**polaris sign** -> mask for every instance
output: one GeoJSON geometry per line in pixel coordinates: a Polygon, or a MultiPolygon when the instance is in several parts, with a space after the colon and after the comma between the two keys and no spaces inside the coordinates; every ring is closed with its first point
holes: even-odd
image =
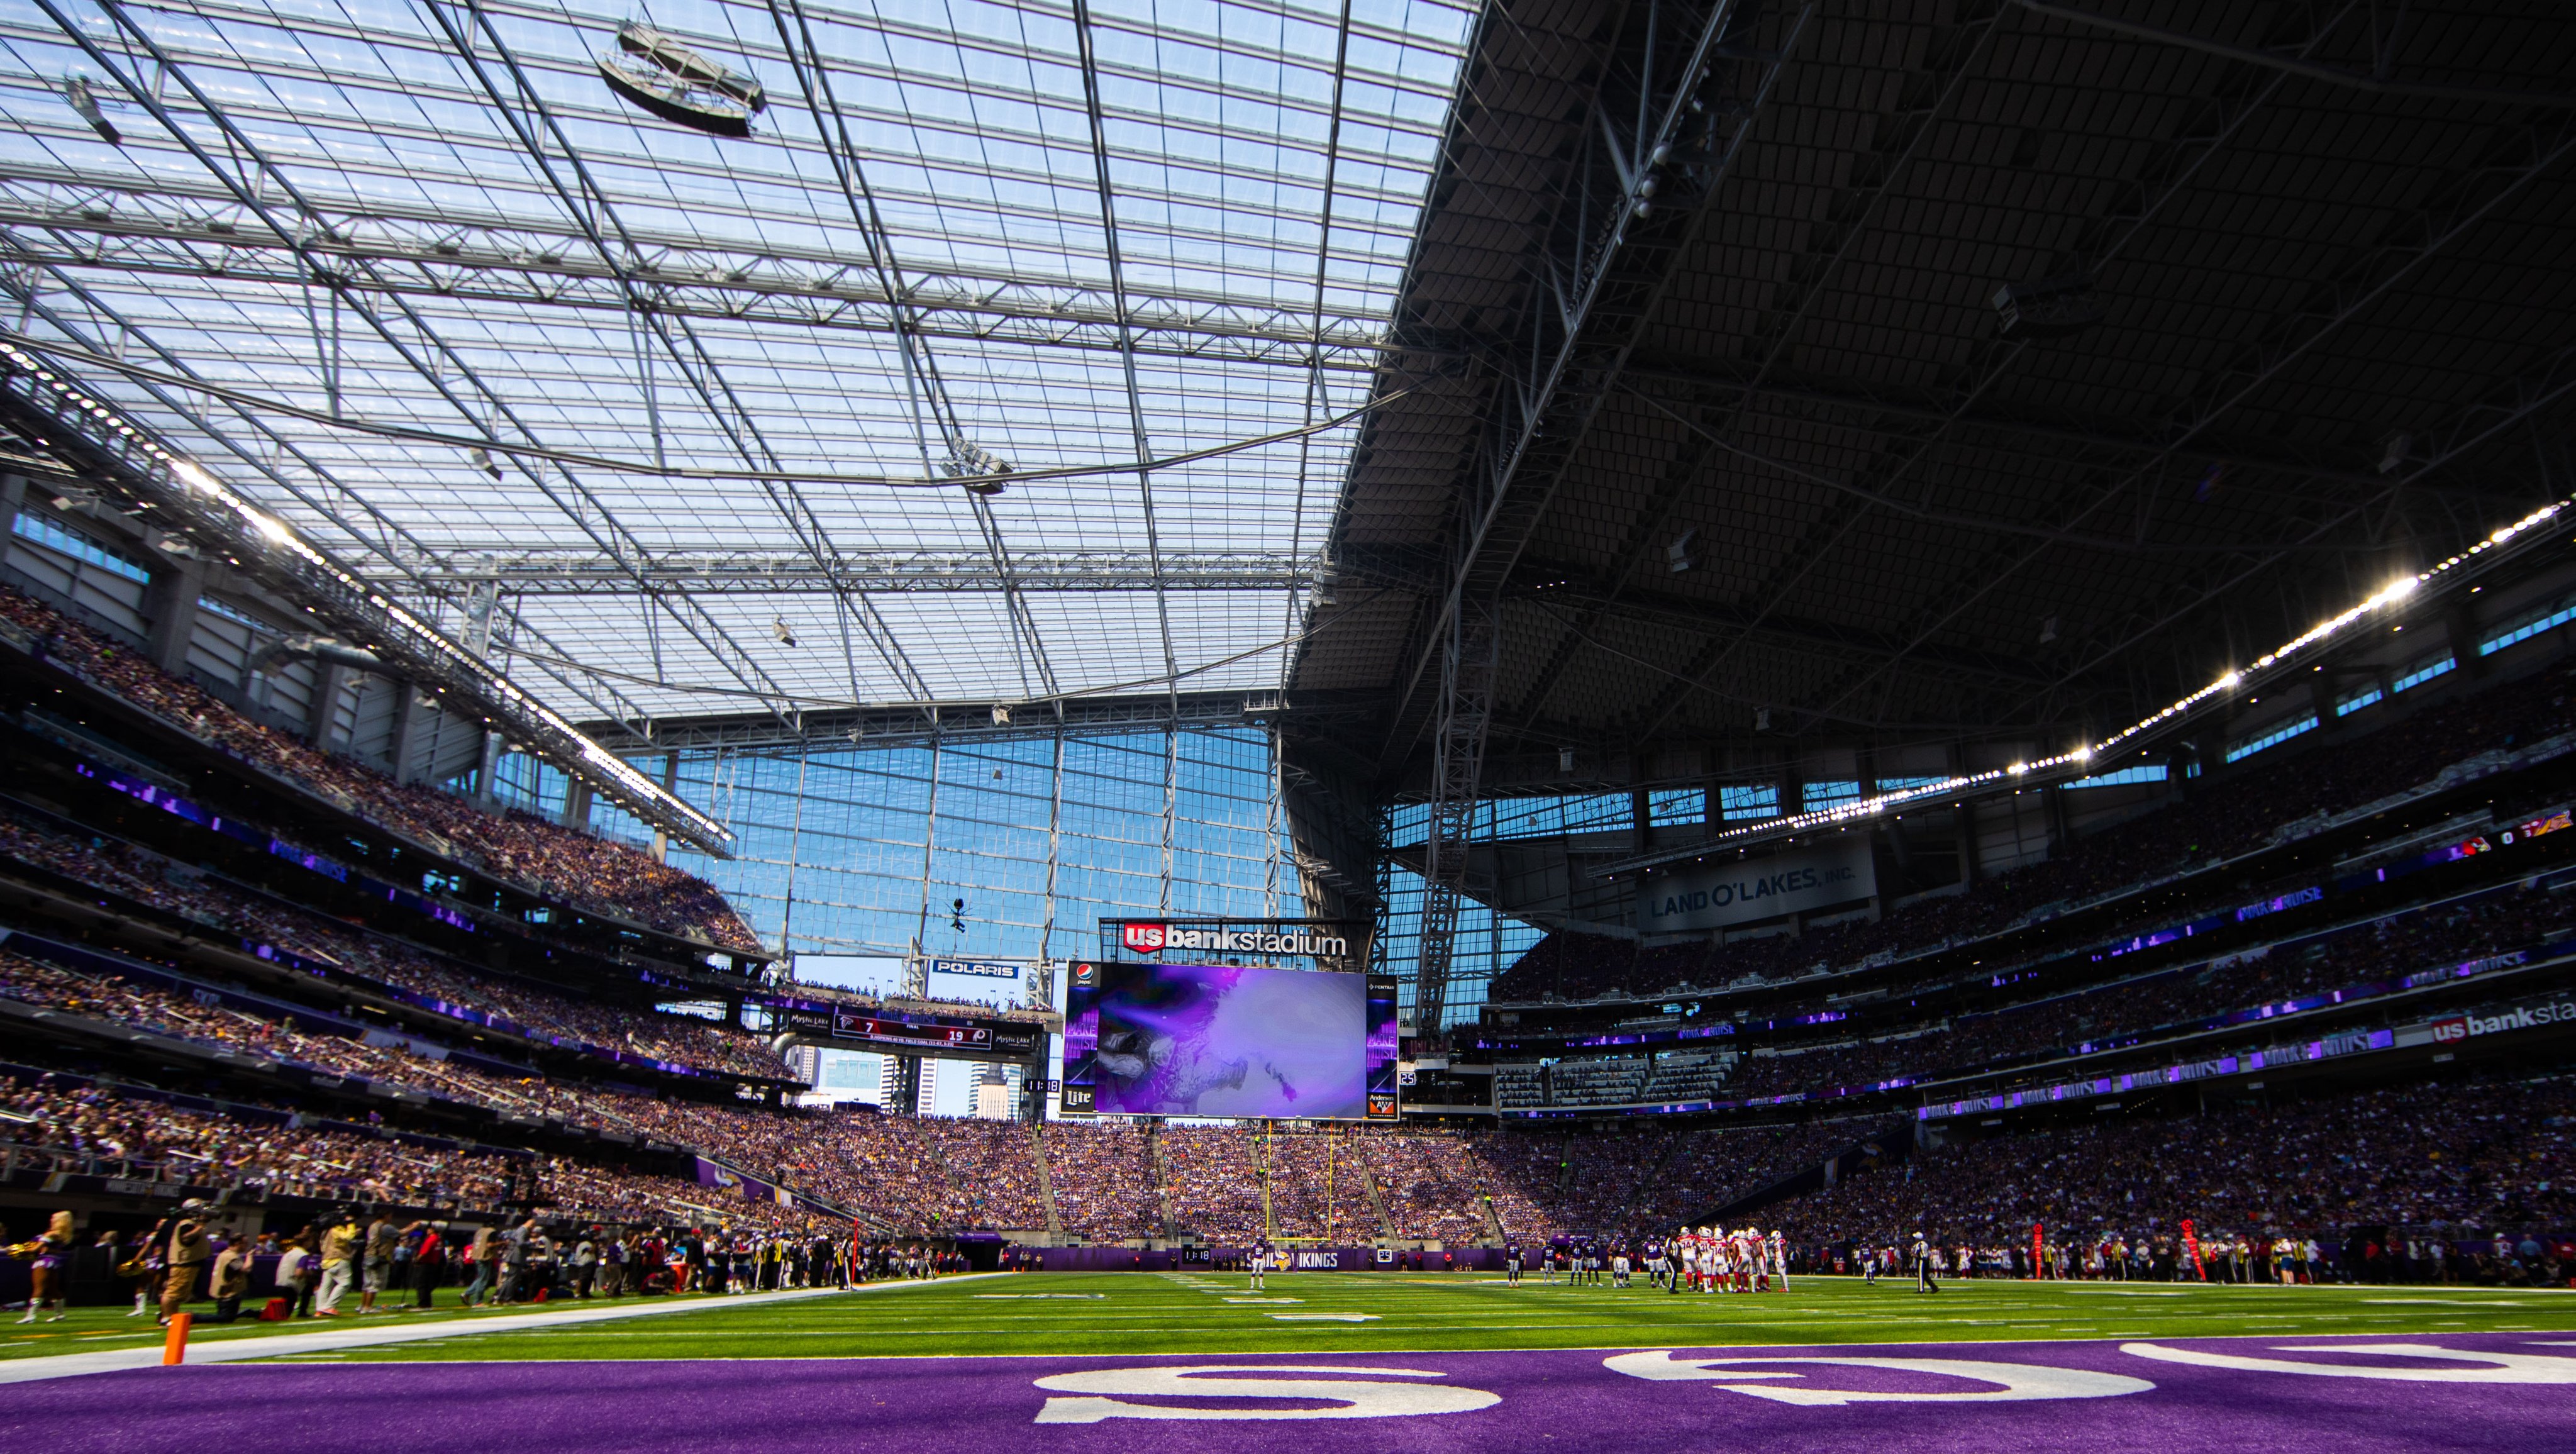
{"type": "Polygon", "coordinates": [[[1876,892],[1874,865],[1867,837],[1847,836],[1830,845],[1732,861],[1648,877],[1637,886],[1637,928],[1645,934],[1721,928],[1837,906],[1872,897],[1876,892]]]}

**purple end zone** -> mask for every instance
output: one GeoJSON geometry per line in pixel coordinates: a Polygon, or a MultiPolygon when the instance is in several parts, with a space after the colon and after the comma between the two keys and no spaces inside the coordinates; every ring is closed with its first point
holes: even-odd
{"type": "Polygon", "coordinates": [[[1577,1449],[1812,1454],[1994,1454],[1998,1451],[2172,1454],[2457,1450],[2493,1454],[2553,1454],[2576,1447],[2576,1334],[2157,1340],[2178,1362],[2114,1342],[1699,1349],[1623,1356],[1599,1351],[1088,1358],[224,1365],[149,1370],[16,1385],[0,1405],[0,1445],[18,1454],[196,1454],[209,1448],[419,1454],[523,1448],[553,1454],[710,1454],[739,1450],[919,1451],[923,1454],[1149,1454],[1219,1441],[1242,1454],[1387,1454],[1388,1450],[1555,1454],[1577,1449]],[[2213,1366],[2211,1355],[2272,1366],[2213,1366]]]}

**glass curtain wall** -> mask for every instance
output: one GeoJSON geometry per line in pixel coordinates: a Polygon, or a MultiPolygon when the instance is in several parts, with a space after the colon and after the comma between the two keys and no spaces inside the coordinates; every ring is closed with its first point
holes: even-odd
{"type": "MultiPolygon", "coordinates": [[[[1545,931],[1469,898],[1459,908],[1442,1029],[1475,1022],[1487,1000],[1491,980],[1545,936],[1545,931]]],[[[1399,1010],[1410,1014],[1415,1004],[1415,975],[1419,962],[1421,923],[1427,882],[1411,869],[1389,861],[1381,865],[1381,893],[1386,902],[1378,942],[1383,972],[1399,975],[1399,1010]]]]}
{"type": "MultiPolygon", "coordinates": [[[[1098,918],[1143,915],[1265,917],[1304,913],[1277,803],[1269,739],[1259,730],[1182,729],[1097,736],[975,737],[876,747],[841,743],[782,748],[682,751],[675,787],[738,836],[735,857],[722,860],[674,847],[669,861],[716,884],[766,943],[804,954],[1075,957],[1096,953],[1098,918]]],[[[602,832],[649,838],[629,817],[602,804],[594,818],[602,832]]],[[[661,759],[640,761],[658,776],[661,759]]]]}

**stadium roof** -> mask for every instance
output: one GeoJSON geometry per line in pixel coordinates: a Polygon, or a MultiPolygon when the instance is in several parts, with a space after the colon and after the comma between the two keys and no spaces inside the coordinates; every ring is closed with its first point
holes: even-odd
{"type": "Polygon", "coordinates": [[[1807,752],[2093,742],[2566,491],[2565,428],[2576,393],[2575,32],[2560,5],[2493,0],[2395,6],[2246,6],[2218,0],[1904,0],[1872,5],[1499,0],[1470,59],[1399,315],[1389,382],[1426,382],[1368,419],[1331,549],[1345,572],[1337,626],[1307,643],[1289,695],[1340,707],[1297,741],[1299,758],[1441,802],[1464,780],[1497,791],[1568,792],[1713,778],[1807,752]]]}
{"type": "Polygon", "coordinates": [[[1057,694],[1276,687],[1310,590],[1357,424],[1329,423],[1367,401],[1475,13],[1459,3],[811,3],[609,4],[23,0],[0,10],[0,201],[12,334],[36,340],[221,477],[461,636],[497,601],[493,644],[568,715],[623,721],[844,704],[1025,701],[1057,694]],[[623,24],[643,19],[671,45],[757,82],[764,103],[740,138],[649,115],[603,82],[623,24]],[[1286,433],[1295,438],[1147,472],[1133,466],[1286,433]],[[960,477],[1090,468],[972,493],[960,477]]]}

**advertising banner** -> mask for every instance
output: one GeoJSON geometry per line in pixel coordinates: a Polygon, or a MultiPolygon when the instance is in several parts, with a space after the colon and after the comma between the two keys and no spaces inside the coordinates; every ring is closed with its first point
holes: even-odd
{"type": "Polygon", "coordinates": [[[783,1024],[801,1034],[898,1050],[1014,1058],[1036,1054],[1043,1041],[1044,1029],[1028,1022],[957,1018],[909,1012],[867,1011],[851,1007],[795,1001],[770,1001],[779,1009],[783,1024]]]}
{"type": "Polygon", "coordinates": [[[1221,957],[1228,962],[1254,961],[1269,964],[1304,962],[1318,968],[1356,970],[1368,961],[1370,925],[1366,921],[1171,919],[1103,919],[1099,920],[1102,959],[1132,958],[1184,963],[1221,957]]]}
{"type": "Polygon", "coordinates": [[[2480,1036],[2546,1028],[2555,1025],[2576,1024],[2576,996],[2558,995],[2490,1010],[2456,1015],[2432,1022],[2430,1038],[2434,1043],[2448,1043],[2480,1036]]]}
{"type": "Polygon", "coordinates": [[[1874,866],[1867,835],[1839,835],[1834,842],[1816,847],[1687,868],[1648,879],[1637,888],[1636,928],[1647,934],[1721,928],[1831,907],[1876,895],[1874,866]]]}
{"type": "Polygon", "coordinates": [[[927,962],[928,973],[1002,979],[1017,979],[1024,965],[1011,961],[991,961],[932,957],[927,962]]]}
{"type": "Polygon", "coordinates": [[[696,1179],[700,1185],[737,1193],[747,1200],[791,1208],[805,1204],[792,1192],[766,1180],[748,1175],[699,1156],[695,1161],[696,1179]]]}

